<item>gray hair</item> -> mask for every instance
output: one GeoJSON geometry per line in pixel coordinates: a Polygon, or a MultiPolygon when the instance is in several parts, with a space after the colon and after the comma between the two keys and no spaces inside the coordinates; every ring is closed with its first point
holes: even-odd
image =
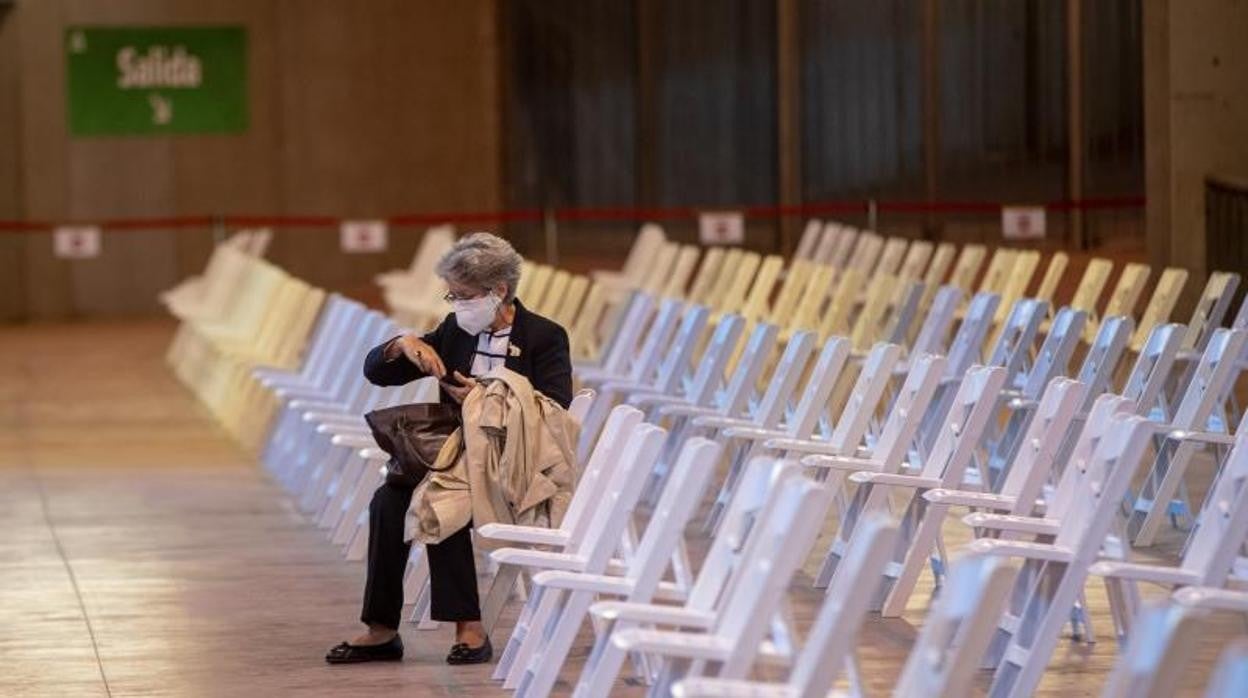
{"type": "Polygon", "coordinates": [[[509,302],[514,298],[520,277],[522,259],[509,242],[495,235],[484,232],[476,232],[457,240],[449,251],[441,258],[436,267],[436,274],[444,280],[485,289],[491,289],[502,282],[506,287],[506,294],[502,301],[509,302]]]}

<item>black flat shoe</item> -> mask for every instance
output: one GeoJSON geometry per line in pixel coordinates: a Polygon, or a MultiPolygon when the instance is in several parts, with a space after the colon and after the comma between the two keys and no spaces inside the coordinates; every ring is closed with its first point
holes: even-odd
{"type": "Polygon", "coordinates": [[[453,665],[461,665],[487,663],[492,660],[492,646],[488,637],[482,646],[475,648],[471,648],[465,643],[458,643],[453,645],[450,652],[446,658],[447,663],[453,665]]]}
{"type": "Polygon", "coordinates": [[[405,652],[400,635],[396,635],[393,639],[385,643],[377,645],[354,645],[344,642],[332,648],[325,657],[325,661],[330,664],[349,664],[380,661],[401,661],[405,652]]]}

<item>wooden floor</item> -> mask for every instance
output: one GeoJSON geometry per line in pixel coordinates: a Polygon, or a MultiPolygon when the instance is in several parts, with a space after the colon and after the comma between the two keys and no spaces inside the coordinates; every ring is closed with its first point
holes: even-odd
{"type": "MultiPolygon", "coordinates": [[[[401,664],[328,668],[321,659],[327,647],[355,633],[363,567],[347,562],[291,505],[257,465],[237,450],[165,369],[162,356],[173,328],[166,322],[0,328],[0,662],[0,696],[59,696],[444,695],[500,695],[486,667],[449,668],[440,662],[450,642],[447,631],[404,631],[409,657],[401,664]]],[[[1044,695],[1097,695],[1116,652],[1100,587],[1088,586],[1102,641],[1089,651],[1063,640],[1040,692],[1044,695]]],[[[887,695],[923,618],[924,592],[904,620],[868,619],[859,656],[873,695],[887,695]]],[[[1188,683],[1199,687],[1214,655],[1228,636],[1244,629],[1235,619],[1211,622],[1188,683]]],[[[805,574],[794,586],[795,612],[803,624],[813,617],[820,599],[805,574]]],[[[566,693],[589,646],[584,635],[558,690],[566,693]]],[[[621,682],[619,694],[639,695],[642,688],[621,682]]],[[[966,537],[953,525],[951,535],[966,537]]]]}

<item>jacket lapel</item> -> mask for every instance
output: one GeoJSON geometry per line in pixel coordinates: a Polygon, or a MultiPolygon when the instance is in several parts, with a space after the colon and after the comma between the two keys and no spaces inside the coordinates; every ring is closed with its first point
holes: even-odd
{"type": "Polygon", "coordinates": [[[517,298],[515,304],[516,310],[510,337],[508,353],[503,366],[513,371],[526,375],[528,374],[522,367],[526,365],[528,357],[525,351],[528,347],[529,312],[517,298]]]}

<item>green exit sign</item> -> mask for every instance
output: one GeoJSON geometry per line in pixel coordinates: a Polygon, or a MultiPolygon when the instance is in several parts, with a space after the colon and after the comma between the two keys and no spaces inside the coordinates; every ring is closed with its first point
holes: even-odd
{"type": "Polygon", "coordinates": [[[194,27],[69,27],[65,33],[69,131],[75,136],[153,134],[242,133],[248,126],[247,83],[247,42],[245,28],[232,26],[194,27]]]}

